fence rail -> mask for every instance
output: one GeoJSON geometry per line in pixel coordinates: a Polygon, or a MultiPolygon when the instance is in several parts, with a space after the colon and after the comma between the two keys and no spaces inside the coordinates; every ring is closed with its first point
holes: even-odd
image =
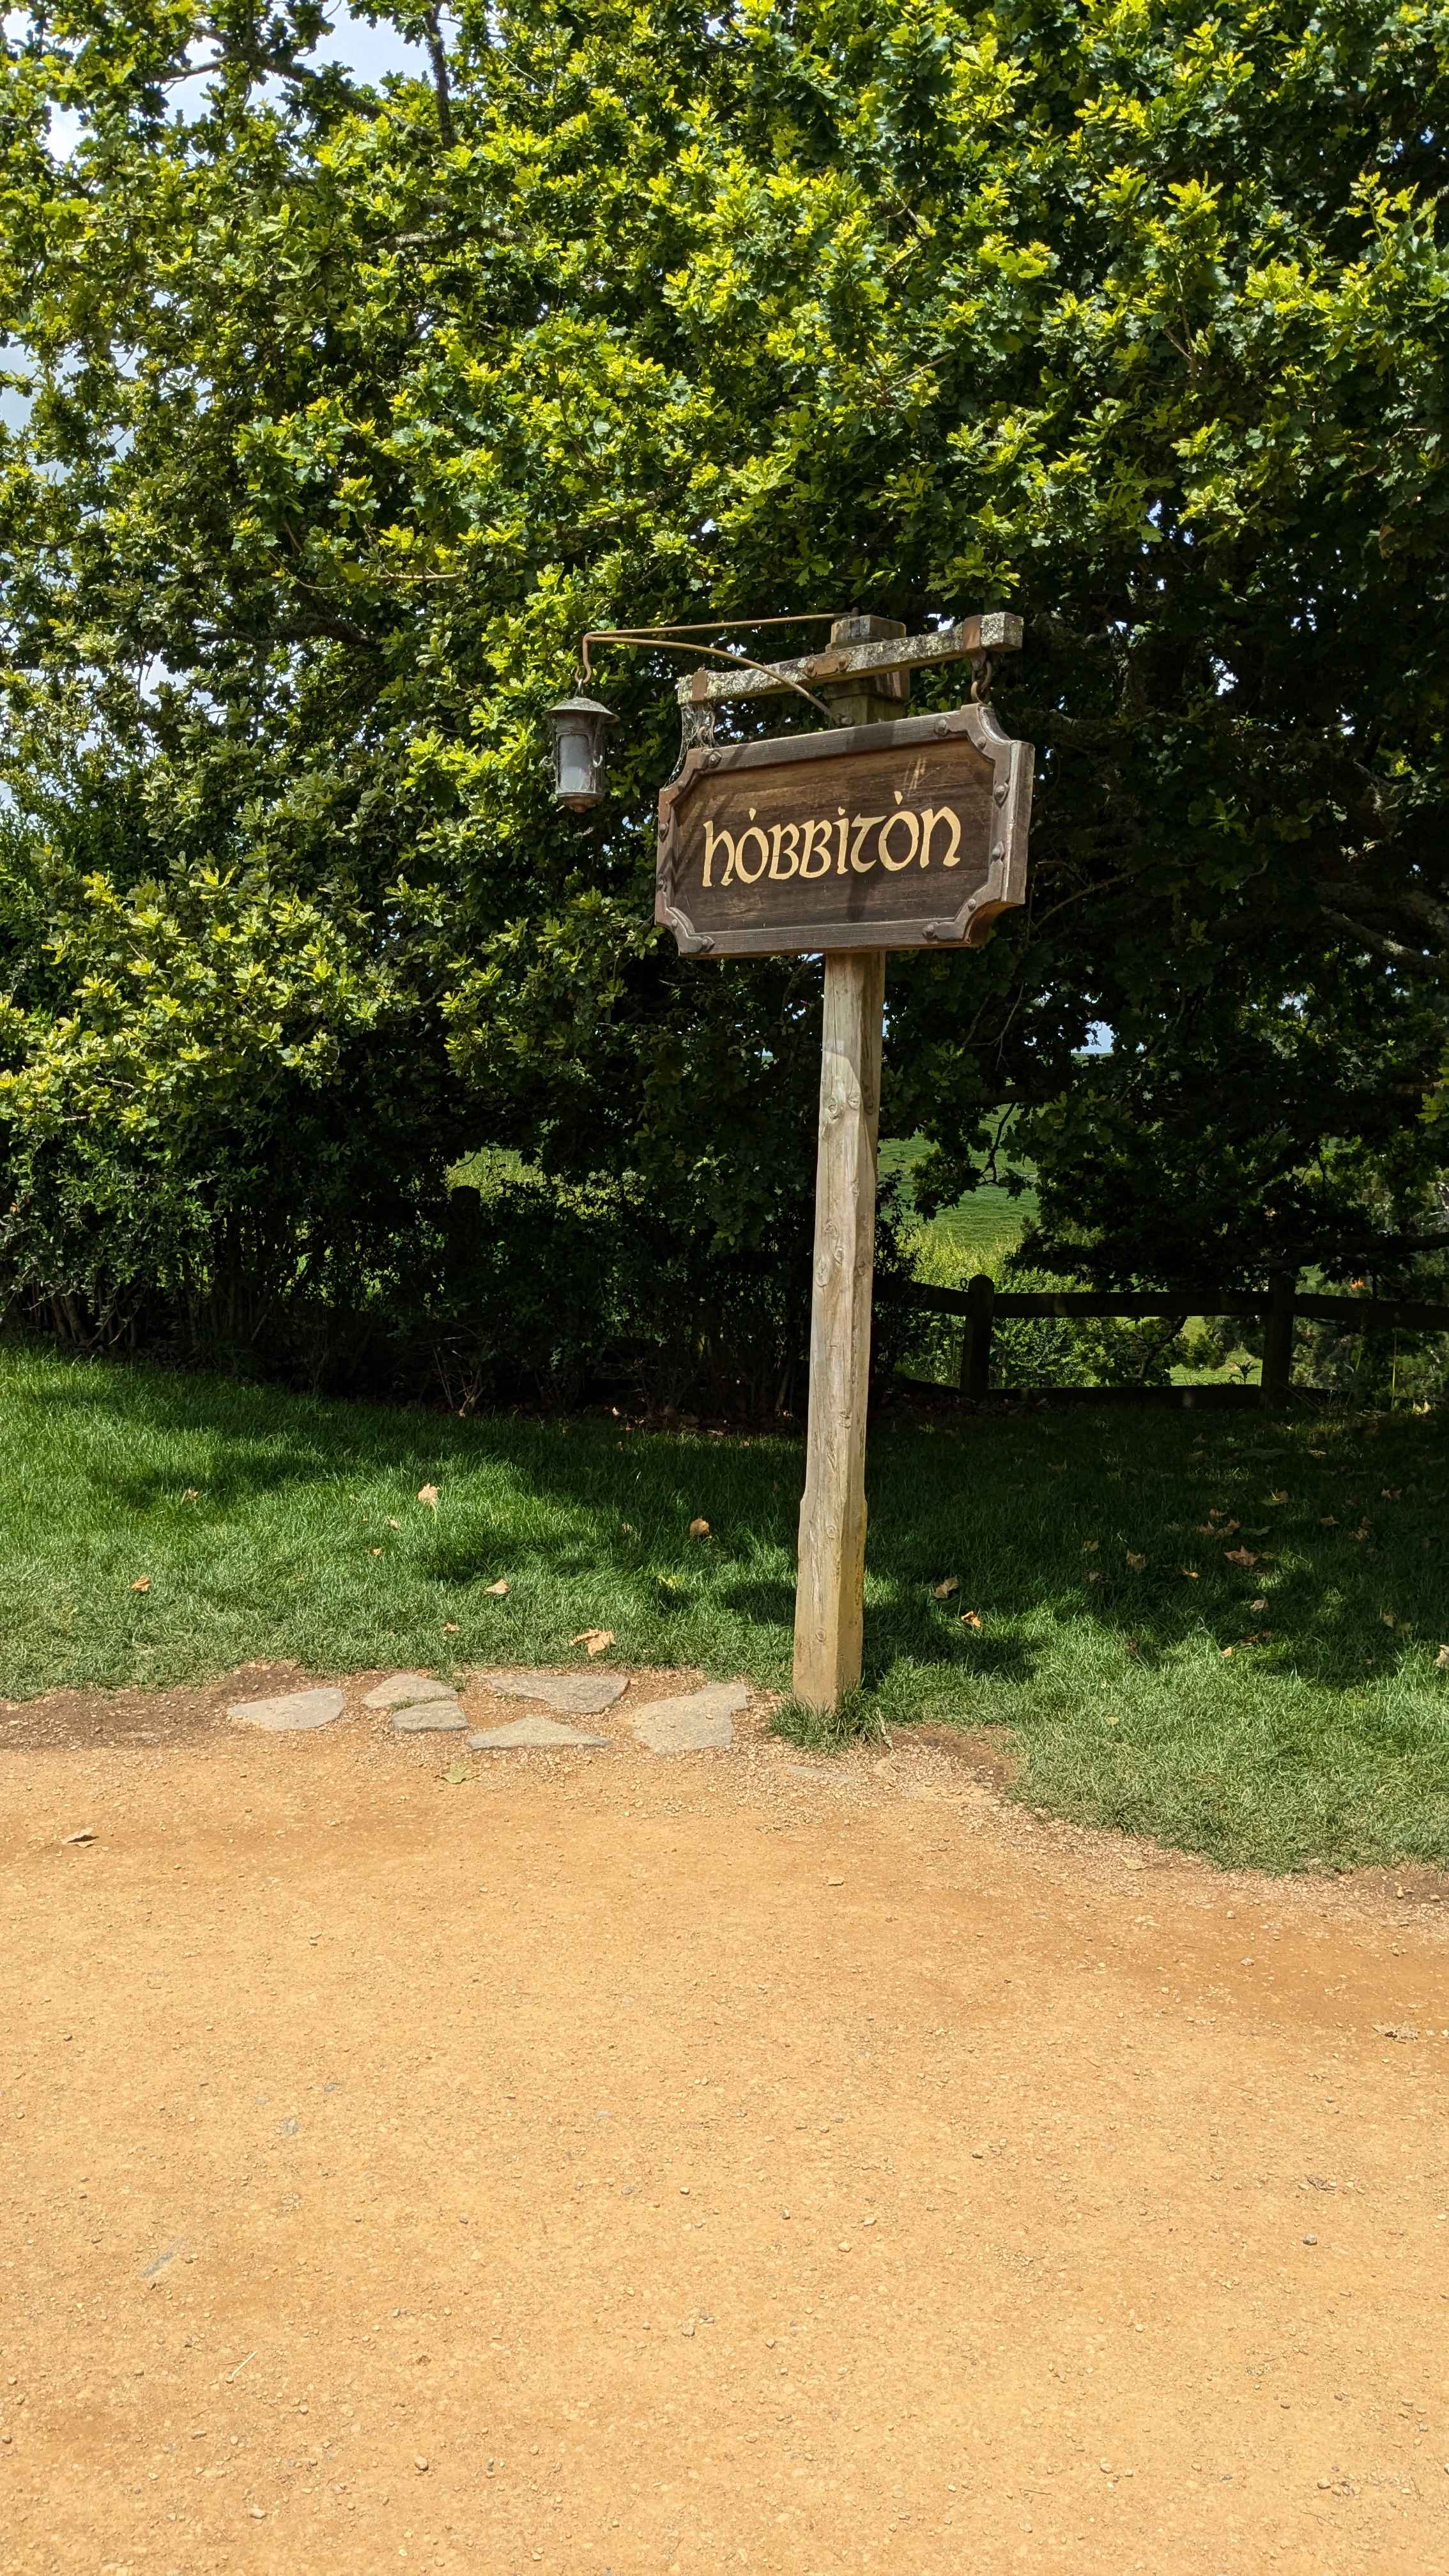
{"type": "Polygon", "coordinates": [[[1264,1295],[1242,1295],[1208,1287],[1172,1292],[998,1291],[989,1275],[976,1274],[963,1290],[907,1282],[894,1291],[899,1301],[916,1310],[964,1317],[965,1323],[959,1393],[976,1402],[988,1394],[993,1330],[997,1318],[1033,1317],[1150,1319],[1229,1318],[1267,1323],[1260,1387],[1253,1389],[1042,1389],[1040,1393],[1083,1400],[1112,1393],[1120,1402],[1151,1392],[1161,1401],[1199,1401],[1213,1395],[1273,1405],[1290,1394],[1294,1324],[1300,1319],[1332,1323],[1348,1333],[1406,1329],[1449,1332],[1449,1304],[1354,1295],[1299,1294],[1293,1274],[1279,1272],[1264,1295]]]}

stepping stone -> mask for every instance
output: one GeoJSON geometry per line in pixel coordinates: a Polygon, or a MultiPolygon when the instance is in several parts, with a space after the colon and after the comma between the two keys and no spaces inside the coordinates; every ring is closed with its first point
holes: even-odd
{"type": "Polygon", "coordinates": [[[468,1721],[457,1697],[451,1696],[395,1709],[392,1718],[393,1730],[399,1732],[460,1731],[467,1727],[468,1721]]]}
{"type": "Polygon", "coordinates": [[[477,1677],[496,1695],[539,1701],[563,1715],[596,1715],[614,1704],[628,1688],[627,1678],[604,1673],[534,1670],[486,1672],[477,1677]]]}
{"type": "Polygon", "coordinates": [[[492,1729],[470,1733],[467,1740],[469,1750],[497,1750],[534,1747],[557,1748],[608,1749],[611,1739],[582,1734],[544,1715],[531,1715],[492,1729]]]}
{"type": "Polygon", "coordinates": [[[743,1682],[709,1685],[692,1693],[656,1700],[634,1710],[632,1722],[637,1739],[648,1749],[661,1755],[730,1747],[733,1740],[733,1716],[748,1707],[749,1689],[743,1682]]]}
{"type": "Polygon", "coordinates": [[[324,1726],[342,1716],[345,1708],[345,1693],[338,1688],[315,1688],[230,1705],[228,1712],[230,1719],[269,1731],[304,1731],[324,1726]]]}
{"type": "Polygon", "coordinates": [[[363,1704],[370,1709],[392,1709],[421,1702],[434,1701],[453,1696],[450,1687],[436,1678],[414,1672],[394,1672],[367,1694],[363,1704]]]}

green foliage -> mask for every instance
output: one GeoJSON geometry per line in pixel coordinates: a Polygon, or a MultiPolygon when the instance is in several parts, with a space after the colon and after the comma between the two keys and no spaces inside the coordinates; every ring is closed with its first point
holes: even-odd
{"type": "Polygon", "coordinates": [[[998,684],[1003,719],[1041,746],[1033,906],[979,955],[893,963],[885,1122],[936,1144],[935,1195],[957,1200],[989,1147],[988,1109],[1040,1107],[1043,1224],[1136,1276],[1230,1257],[1230,1201],[1258,1191],[1275,1255],[1361,1216],[1369,1235],[1420,1207],[1444,1055],[1445,328],[1443,11],[1368,0],[1115,10],[892,0],[463,4],[445,54],[424,10],[375,11],[433,39],[431,77],[370,88],[310,64],[316,0],[43,0],[0,58],[0,321],[32,408],[0,441],[0,776],[13,820],[0,878],[6,1285],[94,1337],[203,1317],[241,1342],[304,1312],[357,1346],[443,1242],[448,1167],[477,1145],[521,1151],[554,1180],[646,1204],[670,1261],[803,1259],[814,1100],[817,966],[682,964],[652,931],[652,796],[674,758],[667,654],[614,662],[617,800],[587,833],[550,811],[538,725],[586,625],[867,605],[907,617],[1007,605],[1027,615],[1030,651],[998,684]],[[1094,1019],[1120,1033],[1110,1071],[1078,1062],[1094,1019]],[[69,160],[46,150],[54,107],[79,120],[69,160]]]}

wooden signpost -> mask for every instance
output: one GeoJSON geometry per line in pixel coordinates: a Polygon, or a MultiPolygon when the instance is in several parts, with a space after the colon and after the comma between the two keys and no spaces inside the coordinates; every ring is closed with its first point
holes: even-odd
{"type": "Polygon", "coordinates": [[[978,945],[998,913],[1024,900],[1032,773],[1032,747],[1006,737],[982,702],[912,718],[904,713],[911,668],[1019,648],[1021,621],[1002,614],[909,639],[894,621],[861,617],[836,621],[828,650],[796,662],[697,673],[679,685],[688,745],[679,774],[660,794],[656,916],[692,958],[823,952],[825,973],[805,1489],[800,1513],[793,1690],[806,1706],[830,1710],[861,1682],[866,1518],[864,1475],[869,1368],[885,954],[892,949],[978,945]],[[829,705],[833,728],[779,739],[718,746],[715,714],[731,701],[802,685],[829,705]]]}

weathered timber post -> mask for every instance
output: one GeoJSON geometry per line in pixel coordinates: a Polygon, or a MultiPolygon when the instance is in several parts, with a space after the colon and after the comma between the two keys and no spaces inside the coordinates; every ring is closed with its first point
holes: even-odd
{"type": "Polygon", "coordinates": [[[962,1393],[977,1402],[984,1400],[989,1390],[989,1383],[995,1286],[989,1275],[976,1273],[969,1281],[967,1288],[968,1309],[963,1344],[960,1384],[962,1393]]]}
{"type": "MultiPolygon", "coordinates": [[[[880,953],[826,955],[825,964],[805,1480],[799,1523],[793,1689],[802,1704],[827,1711],[861,1684],[866,1527],[865,1464],[869,1387],[885,956],[880,953]]],[[[823,692],[837,725],[856,726],[891,721],[906,712],[910,672],[901,670],[832,685],[823,692]]],[[[904,625],[882,617],[854,615],[831,624],[831,648],[903,637],[904,625]]]]}
{"type": "Polygon", "coordinates": [[[1294,1327],[1294,1302],[1296,1287],[1296,1274],[1283,1268],[1270,1273],[1270,1309],[1266,1325],[1259,1400],[1267,1407],[1286,1402],[1290,1390],[1294,1327]]]}
{"type": "Polygon", "coordinates": [[[825,966],[805,1482],[800,1512],[793,1679],[795,1696],[808,1707],[830,1709],[861,1683],[866,1509],[864,1477],[868,1404],[885,957],[878,953],[828,955],[825,966]]]}

